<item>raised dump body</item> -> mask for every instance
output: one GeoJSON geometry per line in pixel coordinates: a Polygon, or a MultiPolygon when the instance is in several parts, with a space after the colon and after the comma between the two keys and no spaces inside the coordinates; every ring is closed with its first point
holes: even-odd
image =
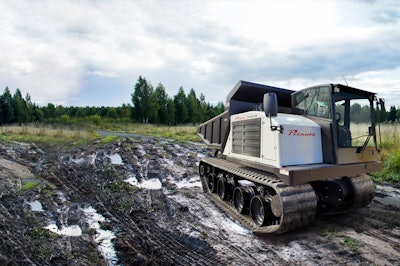
{"type": "Polygon", "coordinates": [[[373,199],[374,189],[371,179],[366,173],[380,170],[382,163],[378,161],[373,104],[377,99],[374,93],[361,90],[338,84],[327,84],[296,91],[243,81],[239,81],[228,95],[226,101],[226,112],[200,125],[198,131],[200,137],[206,145],[214,150],[213,157],[202,159],[198,168],[204,191],[210,194],[217,205],[255,232],[264,233],[281,233],[309,224],[317,214],[329,214],[343,212],[366,205],[373,199]],[[370,115],[366,119],[361,135],[356,130],[352,108],[354,103],[364,103],[370,115]]]}

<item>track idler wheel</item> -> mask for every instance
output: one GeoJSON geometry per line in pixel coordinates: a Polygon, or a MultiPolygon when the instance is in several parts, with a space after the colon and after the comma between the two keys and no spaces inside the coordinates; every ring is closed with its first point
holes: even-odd
{"type": "Polygon", "coordinates": [[[255,189],[252,187],[248,186],[244,186],[242,187],[237,187],[234,189],[233,196],[233,202],[234,206],[238,213],[243,214],[249,214],[249,208],[251,199],[255,194],[255,189]]]}

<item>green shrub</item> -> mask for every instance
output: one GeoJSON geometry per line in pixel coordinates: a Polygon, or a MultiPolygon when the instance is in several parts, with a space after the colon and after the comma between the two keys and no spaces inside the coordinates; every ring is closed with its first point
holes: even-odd
{"type": "Polygon", "coordinates": [[[102,120],[100,116],[96,114],[97,115],[93,115],[89,116],[89,120],[94,124],[97,126],[100,125],[101,121],[102,120]]]}
{"type": "Polygon", "coordinates": [[[400,150],[390,153],[386,154],[386,158],[382,159],[383,161],[382,170],[381,172],[371,173],[372,178],[375,182],[380,184],[384,183],[395,184],[400,184],[400,150]]]}

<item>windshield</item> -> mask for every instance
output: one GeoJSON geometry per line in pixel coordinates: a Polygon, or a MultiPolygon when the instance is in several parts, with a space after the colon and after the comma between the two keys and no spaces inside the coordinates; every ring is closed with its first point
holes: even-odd
{"type": "Polygon", "coordinates": [[[359,95],[346,92],[339,92],[334,94],[335,108],[335,117],[337,125],[338,141],[338,147],[358,147],[366,145],[373,145],[372,141],[370,141],[370,136],[372,133],[371,108],[369,99],[359,95]]]}
{"type": "Polygon", "coordinates": [[[311,116],[319,117],[324,118],[331,118],[330,90],[330,86],[324,86],[312,88],[298,92],[295,96],[295,112],[299,114],[303,114],[311,116]]]}

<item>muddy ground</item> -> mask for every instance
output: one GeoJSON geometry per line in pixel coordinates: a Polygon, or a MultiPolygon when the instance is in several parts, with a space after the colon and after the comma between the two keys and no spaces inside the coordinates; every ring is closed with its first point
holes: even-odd
{"type": "Polygon", "coordinates": [[[347,214],[318,218],[309,226],[279,236],[257,236],[218,210],[202,192],[197,169],[200,158],[210,152],[198,143],[179,143],[169,140],[138,136],[132,137],[122,137],[111,143],[103,144],[97,141],[80,148],[60,147],[19,143],[0,143],[0,265],[256,265],[398,265],[400,261],[400,189],[389,186],[378,186],[375,198],[369,206],[347,214]]]}

